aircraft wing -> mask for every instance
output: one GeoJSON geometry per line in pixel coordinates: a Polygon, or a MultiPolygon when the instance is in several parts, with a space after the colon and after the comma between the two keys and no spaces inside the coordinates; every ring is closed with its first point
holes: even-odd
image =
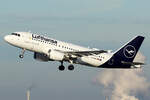
{"type": "Polygon", "coordinates": [[[59,52],[62,52],[70,56],[73,55],[79,57],[92,55],[96,55],[102,53],[107,53],[107,51],[103,50],[95,50],[91,51],[63,51],[65,52],[61,51],[59,52]]]}

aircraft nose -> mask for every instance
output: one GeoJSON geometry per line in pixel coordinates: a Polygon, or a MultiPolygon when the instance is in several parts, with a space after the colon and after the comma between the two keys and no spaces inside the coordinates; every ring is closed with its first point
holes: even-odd
{"type": "Polygon", "coordinates": [[[9,38],[8,34],[7,36],[4,37],[4,39],[7,43],[9,39],[9,38]]]}

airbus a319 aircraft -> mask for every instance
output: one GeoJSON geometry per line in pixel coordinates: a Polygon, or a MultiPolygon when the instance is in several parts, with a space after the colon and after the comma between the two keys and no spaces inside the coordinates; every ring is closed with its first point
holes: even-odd
{"type": "Polygon", "coordinates": [[[18,47],[22,49],[22,53],[18,56],[23,59],[25,50],[28,50],[34,52],[34,59],[46,62],[49,61],[58,61],[61,63],[59,67],[58,66],[59,70],[63,71],[65,68],[63,64],[63,62],[68,62],[71,64],[68,66],[68,70],[74,70],[74,65],[72,64],[79,64],[93,67],[102,68],[140,68],[143,63],[137,62],[133,62],[136,55],[144,39],[144,37],[142,36],[136,36],[136,37],[132,39],[123,46],[114,52],[110,52],[109,50],[106,50],[92,49],[76,45],[69,43],[64,42],[54,39],[39,35],[28,32],[13,32],[13,33],[4,37],[4,40],[8,43],[16,47],[18,47]]]}

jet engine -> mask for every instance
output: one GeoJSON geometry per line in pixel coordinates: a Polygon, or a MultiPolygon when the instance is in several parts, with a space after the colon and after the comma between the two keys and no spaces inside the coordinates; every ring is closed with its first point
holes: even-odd
{"type": "Polygon", "coordinates": [[[64,58],[65,54],[58,51],[53,50],[49,50],[47,56],[48,54],[49,59],[58,61],[62,61],[64,58]]]}
{"type": "Polygon", "coordinates": [[[47,55],[40,53],[34,52],[34,59],[45,62],[49,61],[49,59],[47,55]]]}

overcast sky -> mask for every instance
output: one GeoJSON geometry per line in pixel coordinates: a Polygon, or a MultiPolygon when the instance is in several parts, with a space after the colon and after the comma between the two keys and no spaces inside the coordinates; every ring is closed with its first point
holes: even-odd
{"type": "MultiPolygon", "coordinates": [[[[75,65],[75,70],[71,72],[69,71],[59,72],[57,68],[60,63],[56,62],[50,62],[46,63],[35,61],[33,58],[33,53],[26,51],[24,59],[19,59],[18,55],[21,51],[18,49],[9,45],[3,41],[3,36],[15,31],[29,31],[37,33],[42,34],[61,40],[74,43],[88,47],[89,46],[92,48],[115,50],[125,43],[129,40],[137,35],[142,35],[146,37],[146,38],[141,48],[142,53],[147,57],[147,64],[143,70],[144,74],[147,79],[150,79],[150,69],[149,62],[150,56],[149,52],[150,44],[150,12],[149,14],[150,5],[149,7],[150,1],[148,0],[39,0],[41,1],[33,0],[1,0],[0,7],[0,48],[1,52],[0,61],[1,61],[0,68],[0,100],[25,100],[25,93],[27,89],[31,84],[35,84],[35,88],[32,89],[32,100],[74,100],[103,100],[104,98],[102,91],[103,87],[92,83],[94,79],[98,74],[105,69],[90,68],[85,66],[75,65]]],[[[65,63],[66,67],[69,63],[65,63]]]]}

